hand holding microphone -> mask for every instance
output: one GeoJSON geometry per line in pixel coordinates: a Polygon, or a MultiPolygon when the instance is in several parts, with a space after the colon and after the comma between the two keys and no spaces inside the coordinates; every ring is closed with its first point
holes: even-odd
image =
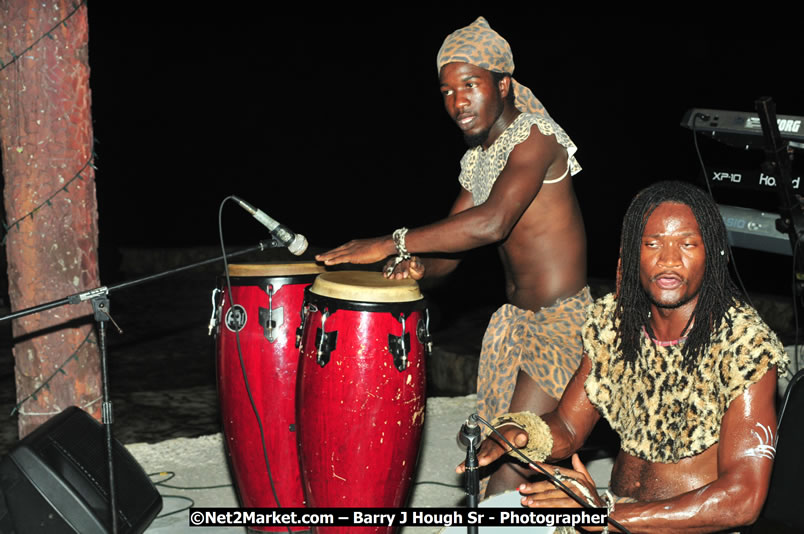
{"type": "Polygon", "coordinates": [[[235,196],[230,197],[236,201],[239,205],[252,215],[255,219],[266,227],[272,235],[275,238],[288,248],[291,253],[295,255],[300,255],[304,253],[308,247],[308,243],[305,237],[300,234],[296,234],[289,229],[250,204],[235,196]]]}

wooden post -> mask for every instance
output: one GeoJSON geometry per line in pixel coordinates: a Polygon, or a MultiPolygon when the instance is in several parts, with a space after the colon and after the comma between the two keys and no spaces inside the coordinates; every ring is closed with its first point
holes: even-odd
{"type": "MultiPolygon", "coordinates": [[[[7,232],[4,239],[8,265],[9,298],[13,311],[46,303],[99,286],[97,206],[93,165],[93,140],[90,103],[87,5],[80,0],[0,0],[0,135],[5,186],[4,197],[7,232]]],[[[20,438],[66,407],[77,404],[99,419],[101,404],[100,367],[91,304],[64,306],[13,321],[15,370],[20,438]]]]}

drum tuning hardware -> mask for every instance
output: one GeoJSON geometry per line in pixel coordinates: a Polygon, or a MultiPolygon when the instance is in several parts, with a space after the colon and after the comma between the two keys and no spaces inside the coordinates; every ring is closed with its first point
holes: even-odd
{"type": "Polygon", "coordinates": [[[389,350],[393,357],[395,366],[399,371],[403,371],[407,368],[409,363],[408,358],[408,354],[410,351],[410,333],[405,333],[405,325],[406,323],[404,314],[400,314],[398,321],[401,321],[402,331],[400,336],[388,335],[388,342],[389,350]]]}
{"type": "Polygon", "coordinates": [[[395,336],[391,334],[388,335],[389,350],[393,357],[395,367],[400,371],[404,371],[408,366],[409,362],[407,356],[409,352],[410,342],[410,333],[406,333],[401,336],[395,336]]]}
{"type": "Polygon", "coordinates": [[[321,327],[317,329],[316,335],[317,355],[317,362],[320,367],[324,367],[329,362],[331,353],[336,347],[338,331],[326,332],[325,327],[326,320],[329,315],[329,310],[323,310],[321,322],[321,327]]]}
{"type": "Polygon", "coordinates": [[[263,326],[264,335],[265,339],[271,343],[275,342],[279,336],[278,331],[284,322],[284,312],[283,307],[273,308],[272,299],[274,292],[274,286],[269,284],[268,289],[269,305],[267,310],[264,308],[259,308],[259,316],[260,322],[263,326]]]}
{"type": "Polygon", "coordinates": [[[260,322],[263,326],[264,337],[268,342],[273,343],[279,338],[280,331],[279,331],[284,322],[284,311],[282,307],[274,309],[270,308],[259,308],[259,316],[260,322]]]}
{"type": "Polygon", "coordinates": [[[296,331],[296,340],[295,347],[300,348],[305,325],[311,306],[307,304],[302,306],[300,313],[301,320],[300,324],[296,331]]]}
{"type": "Polygon", "coordinates": [[[212,335],[212,332],[219,323],[220,311],[220,306],[217,300],[217,294],[222,293],[220,289],[216,288],[212,292],[212,312],[208,326],[208,335],[212,335]]]}
{"type": "Polygon", "coordinates": [[[418,321],[417,326],[417,336],[421,344],[423,344],[427,354],[432,354],[433,344],[432,336],[429,330],[429,310],[425,309],[425,318],[418,321]]]}

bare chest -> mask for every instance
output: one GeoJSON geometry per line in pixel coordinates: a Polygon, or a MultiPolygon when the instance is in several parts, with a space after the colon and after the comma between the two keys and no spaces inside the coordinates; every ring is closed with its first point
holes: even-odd
{"type": "Polygon", "coordinates": [[[649,462],[635,457],[621,451],[616,460],[611,475],[611,491],[619,496],[631,497],[640,501],[653,501],[671,498],[686,492],[696,490],[717,479],[717,444],[702,453],[675,463],[663,463],[649,462]]]}

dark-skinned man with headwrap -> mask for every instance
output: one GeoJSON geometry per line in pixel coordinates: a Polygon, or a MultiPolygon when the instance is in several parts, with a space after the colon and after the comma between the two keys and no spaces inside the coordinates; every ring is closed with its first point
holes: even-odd
{"type": "MultiPolygon", "coordinates": [[[[376,263],[392,256],[385,271],[389,277],[444,277],[459,265],[455,254],[496,243],[504,269],[508,303],[494,313],[484,336],[478,372],[478,414],[488,419],[508,411],[527,410],[542,414],[553,409],[581,359],[580,332],[586,306],[592,302],[586,282],[586,241],[584,225],[570,177],[581,170],[574,154],[578,149],[528,88],[513,80],[514,62],[509,44],[482,17],[447,36],[436,58],[444,106],[471,146],[461,160],[460,184],[462,188],[447,217],[424,227],[397,230],[393,235],[352,241],[316,257],[327,265],[376,263]]],[[[502,458],[485,491],[488,495],[517,487],[530,473],[520,464],[502,458]]]]}

